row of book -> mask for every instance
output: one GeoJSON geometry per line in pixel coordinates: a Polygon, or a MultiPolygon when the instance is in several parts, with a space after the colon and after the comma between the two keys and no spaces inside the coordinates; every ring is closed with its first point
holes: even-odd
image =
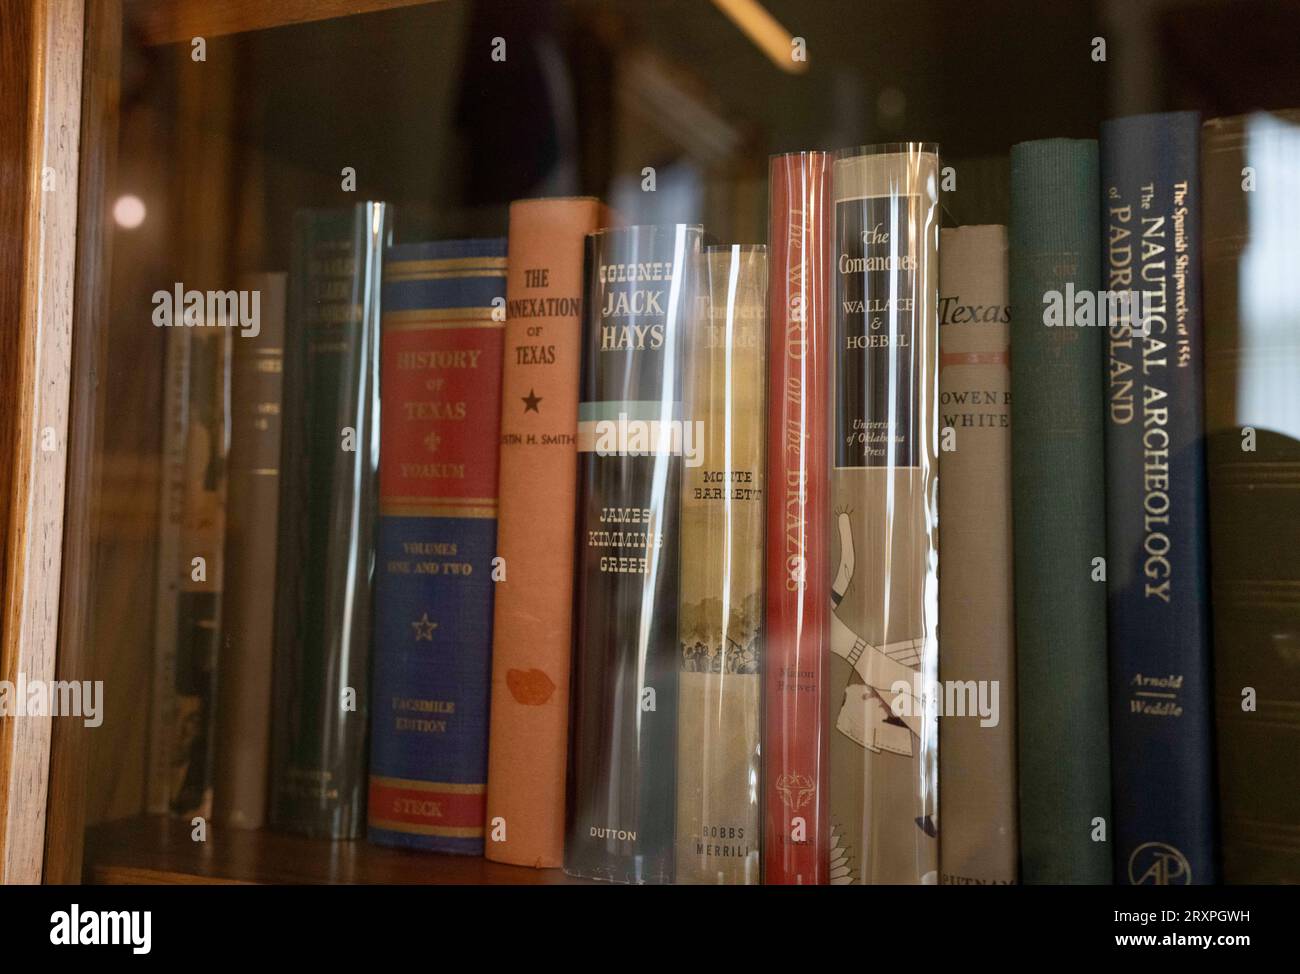
{"type": "Polygon", "coordinates": [[[940,228],[941,163],[935,146],[912,143],[772,158],[767,245],[710,245],[698,225],[618,226],[596,198],[539,199],[512,203],[507,238],[391,245],[386,204],[298,214],[291,273],[247,281],[262,296],[259,334],[184,327],[170,330],[150,802],[154,812],[213,814],[219,822],[458,853],[621,882],[921,883],[1286,881],[1300,878],[1300,686],[1294,665],[1300,613],[1300,335],[1286,271],[1300,255],[1293,200],[1300,159],[1300,112],[1209,121],[1188,112],[1111,120],[1096,140],[1042,140],[1011,149],[1011,225],[940,228]]]}

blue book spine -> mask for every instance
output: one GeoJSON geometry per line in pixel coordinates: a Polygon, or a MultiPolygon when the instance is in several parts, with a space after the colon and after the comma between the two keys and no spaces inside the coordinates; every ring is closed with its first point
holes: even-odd
{"type": "Polygon", "coordinates": [[[380,362],[381,424],[371,717],[372,721],[368,835],[373,843],[464,854],[483,854],[497,507],[497,470],[506,260],[504,239],[455,241],[390,247],[385,254],[380,362]]]}
{"type": "Polygon", "coordinates": [[[1114,119],[1103,124],[1101,141],[1103,256],[1108,296],[1106,421],[1108,634],[1110,653],[1112,769],[1116,880],[1123,884],[1203,884],[1217,881],[1214,826],[1203,389],[1199,143],[1200,119],[1193,111],[1114,119]]]}

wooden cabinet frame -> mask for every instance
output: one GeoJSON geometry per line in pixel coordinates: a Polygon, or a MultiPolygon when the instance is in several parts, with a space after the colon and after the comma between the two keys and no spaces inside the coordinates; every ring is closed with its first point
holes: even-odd
{"type": "MultiPolygon", "coordinates": [[[[54,679],[63,556],[65,479],[68,444],[83,47],[83,8],[78,0],[20,0],[6,4],[0,30],[0,436],[0,678],[10,683],[54,679]]],[[[43,872],[48,774],[53,723],[50,717],[0,717],[0,882],[40,882],[43,872]]]]}
{"type": "MultiPolygon", "coordinates": [[[[434,0],[124,0],[84,0],[6,0],[0,27],[0,681],[86,679],[94,650],[88,643],[95,523],[104,414],[101,382],[111,266],[110,206],[116,168],[124,15],[129,14],[146,44],[163,44],[426,3],[434,0]]],[[[44,717],[0,718],[0,883],[80,882],[84,848],[87,745],[82,721],[44,717]]]]}

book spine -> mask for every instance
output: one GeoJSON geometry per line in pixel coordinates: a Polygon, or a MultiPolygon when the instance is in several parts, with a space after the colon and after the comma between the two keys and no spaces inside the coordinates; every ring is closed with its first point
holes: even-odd
{"type": "Polygon", "coordinates": [[[177,451],[169,487],[177,492],[166,501],[177,506],[164,512],[169,521],[179,513],[173,538],[163,543],[174,574],[174,608],[165,609],[174,626],[173,635],[162,648],[167,655],[159,658],[160,693],[164,696],[158,706],[159,723],[154,728],[154,771],[162,775],[162,782],[154,781],[159,805],[166,814],[211,817],[214,766],[216,669],[221,636],[220,614],[223,567],[231,330],[215,326],[195,329],[181,345],[188,361],[178,374],[169,376],[169,394],[185,390],[184,425],[177,439],[168,438],[165,449],[177,451]]]}
{"type": "Polygon", "coordinates": [[[933,147],[912,143],[882,151],[853,151],[837,156],[833,170],[834,246],[831,496],[837,530],[832,543],[830,690],[834,727],[830,743],[831,869],[844,868],[832,882],[928,884],[938,882],[937,715],[928,687],[937,679],[936,469],[938,242],[938,156],[933,147]]]}
{"type": "Polygon", "coordinates": [[[1295,192],[1295,161],[1300,150],[1300,110],[1210,120],[1203,126],[1205,391],[1222,877],[1228,883],[1295,883],[1300,876],[1300,783],[1297,779],[1300,730],[1300,557],[1296,528],[1300,521],[1300,425],[1297,421],[1297,390],[1300,386],[1300,319],[1295,300],[1296,268],[1300,267],[1300,194],[1295,192]]]}
{"type": "Polygon", "coordinates": [[[506,270],[506,240],[484,239],[395,246],[387,251],[384,270],[381,376],[383,395],[373,670],[373,696],[368,837],[373,843],[471,855],[483,854],[494,577],[500,575],[496,555],[497,471],[506,270]]]}
{"type": "Polygon", "coordinates": [[[281,477],[275,604],[275,634],[269,814],[271,827],[337,839],[358,837],[364,824],[372,586],[375,559],[376,465],[379,452],[378,391],[380,273],[390,214],[385,203],[366,202],[344,211],[301,211],[295,217],[283,379],[281,477]]]}
{"type": "Polygon", "coordinates": [[[582,363],[578,421],[578,491],[571,712],[566,817],[565,870],[573,875],[630,883],[665,883],[673,880],[678,674],[678,545],[681,457],[682,330],[692,302],[694,262],[700,251],[702,229],[682,224],[606,230],[588,238],[582,363]]]}
{"type": "Polygon", "coordinates": [[[958,713],[945,713],[940,721],[941,881],[946,884],[1008,884],[1017,882],[1018,862],[1015,708],[1016,697],[1012,568],[1010,334],[1006,227],[988,224],[940,231],[939,364],[939,426],[950,447],[940,451],[939,511],[942,539],[939,603],[941,626],[939,677],[943,686],[972,687],[958,713]]]}
{"type": "Polygon", "coordinates": [[[1058,322],[1055,309],[1085,308],[1100,286],[1099,199],[1096,141],[1055,139],[1017,144],[1012,151],[1012,213],[1011,238],[1013,515],[1020,799],[1021,877],[1025,883],[1108,883],[1111,878],[1111,846],[1107,841],[1111,815],[1106,654],[1104,569],[1105,547],[1103,441],[1103,330],[1094,321],[1058,322]]]}
{"type": "Polygon", "coordinates": [[[249,275],[240,286],[258,295],[258,334],[233,338],[231,386],[231,414],[222,628],[224,635],[218,673],[214,814],[217,821],[244,828],[260,828],[265,822],[269,744],[277,523],[281,429],[281,390],[286,290],[285,273],[249,275]]]}
{"type": "Polygon", "coordinates": [[[676,882],[756,884],[760,879],[759,796],[760,754],[764,516],[764,431],[767,274],[767,247],[707,247],[698,264],[699,292],[684,344],[686,355],[683,407],[686,428],[680,528],[679,672],[676,882]]]}
{"type": "Polygon", "coordinates": [[[831,260],[830,157],[821,151],[775,156],[770,165],[769,242],[771,249],[767,477],[767,545],[765,599],[764,756],[763,760],[764,824],[763,874],[765,883],[814,885],[828,882],[829,802],[826,780],[828,756],[826,660],[829,641],[829,496],[828,380],[829,286],[831,260]]]}
{"type": "Polygon", "coordinates": [[[506,564],[506,575],[496,585],[493,635],[488,777],[486,857],[497,861],[536,867],[562,866],[572,611],[578,386],[581,348],[584,239],[598,228],[603,206],[594,198],[520,200],[511,205],[503,367],[501,383],[500,497],[497,552],[506,564]]]}
{"type": "Polygon", "coordinates": [[[1194,111],[1111,120],[1103,124],[1101,144],[1105,286],[1110,295],[1134,299],[1127,311],[1112,297],[1117,312],[1107,322],[1106,470],[1107,564],[1115,876],[1121,884],[1213,884],[1217,874],[1214,840],[1202,358],[1199,145],[1200,119],[1194,111]]]}
{"type": "Polygon", "coordinates": [[[154,618],[154,650],[148,742],[147,811],[154,815],[172,813],[173,786],[171,729],[175,726],[177,710],[174,689],[175,683],[181,573],[181,533],[186,486],[186,438],[189,422],[190,349],[192,330],[184,327],[166,329],[163,400],[164,408],[158,526],[157,573],[154,618]]]}

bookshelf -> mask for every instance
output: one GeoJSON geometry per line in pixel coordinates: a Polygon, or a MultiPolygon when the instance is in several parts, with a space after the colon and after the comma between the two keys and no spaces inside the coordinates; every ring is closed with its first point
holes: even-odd
{"type": "Polygon", "coordinates": [[[0,181],[0,314],[17,328],[0,328],[0,659],[0,677],[104,681],[105,723],[92,730],[73,720],[0,724],[0,880],[33,882],[569,884],[560,870],[534,871],[465,859],[213,826],[208,842],[192,842],[188,825],[146,812],[163,432],[166,336],[148,325],[149,294],[173,281],[226,283],[242,272],[288,267],[294,211],[379,198],[393,202],[399,241],[503,234],[510,200],[541,195],[599,194],[647,221],[700,221],[721,239],[760,244],[767,234],[767,158],[778,151],[933,138],[961,173],[960,190],[942,200],[944,223],[1007,222],[1007,149],[1015,141],[1051,136],[1094,137],[1104,117],[1193,106],[1208,116],[1300,104],[1293,45],[1300,14],[1284,0],[1073,0],[1045,7],[1037,0],[984,4],[954,0],[875,5],[853,0],[763,0],[762,7],[808,46],[809,62],[790,71],[732,15],[751,4],[712,0],[37,0],[5,24],[0,71],[0,161],[21,179],[0,181]],[[1094,36],[1110,38],[1110,61],[1100,67],[1087,53],[1094,36]],[[116,210],[128,197],[143,208],[135,227],[116,210]],[[642,192],[645,167],[658,170],[658,191],[642,192]],[[505,63],[490,60],[494,40],[510,43],[505,63]],[[356,192],[341,188],[343,171],[354,171],[356,192]],[[50,170],[62,191],[41,190],[50,170]]]}
{"type": "Polygon", "coordinates": [[[238,883],[304,884],[573,885],[584,883],[555,869],[538,870],[495,863],[479,857],[414,853],[375,846],[363,840],[336,842],[262,830],[215,830],[204,843],[194,842],[185,822],[160,816],[145,816],[93,827],[86,836],[84,878],[86,882],[113,884],[215,884],[238,883]]]}
{"type": "Polygon", "coordinates": [[[138,26],[142,41],[148,45],[176,43],[196,37],[211,37],[280,27],[394,9],[439,0],[284,0],[274,3],[244,0],[127,0],[128,13],[138,26]]]}

